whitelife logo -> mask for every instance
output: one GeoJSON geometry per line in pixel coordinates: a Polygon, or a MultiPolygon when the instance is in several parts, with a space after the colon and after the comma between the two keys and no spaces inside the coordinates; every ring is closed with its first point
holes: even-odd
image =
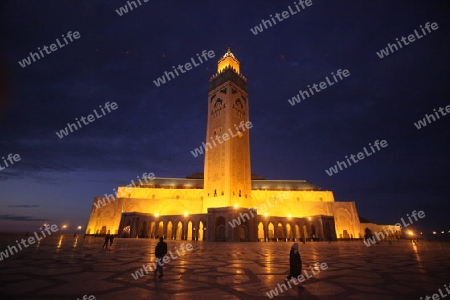
{"type": "Polygon", "coordinates": [[[248,220],[248,221],[252,218],[256,217],[255,216],[253,212],[257,212],[264,213],[268,210],[266,209],[274,207],[278,205],[278,201],[279,199],[281,203],[285,199],[289,199],[291,195],[287,192],[277,192],[277,197],[273,197],[273,206],[269,199],[266,199],[267,206],[265,203],[259,205],[259,208],[253,208],[248,210],[251,216],[251,218],[250,217],[247,213],[243,213],[241,212],[238,217],[228,222],[231,227],[234,228],[241,225],[241,219],[243,224],[244,223],[248,220]]]}
{"type": "MultiPolygon", "coordinates": [[[[93,203],[96,208],[97,209],[98,209],[105,206],[110,203],[116,200],[116,198],[121,196],[123,196],[124,191],[120,191],[120,196],[118,192],[117,193],[115,189],[112,190],[115,192],[115,196],[114,194],[105,194],[105,197],[100,199],[96,202],[93,203]]],[[[151,180],[155,179],[155,174],[153,173],[144,173],[142,176],[143,181],[147,184],[151,180]]],[[[130,184],[125,187],[125,193],[128,193],[133,189],[131,188],[136,186],[136,185],[132,179],[130,184]]],[[[144,185],[141,180],[139,176],[136,177],[141,185],[144,185]]]]}
{"type": "MultiPolygon", "coordinates": [[[[217,146],[216,141],[220,144],[221,144],[225,141],[229,141],[230,137],[227,133],[223,133],[221,136],[217,135],[214,137],[210,137],[211,141],[212,141],[213,145],[210,144],[210,142],[203,142],[201,146],[198,148],[194,149],[194,151],[190,151],[192,155],[196,158],[199,155],[203,154],[203,149],[205,149],[205,152],[208,151],[208,146],[211,151],[212,148],[217,146]],[[222,137],[223,141],[221,139],[222,137]]],[[[244,121],[241,121],[239,125],[234,124],[236,130],[236,134],[233,134],[233,133],[230,127],[228,130],[232,138],[237,137],[241,138],[246,130],[247,129],[249,129],[253,127],[252,122],[248,121],[244,123],[244,121]]]]}
{"type": "MultiPolygon", "coordinates": [[[[365,146],[364,148],[364,152],[360,152],[356,155],[352,154],[350,155],[350,159],[346,155],[345,157],[348,164],[350,166],[352,165],[350,160],[351,159],[353,163],[357,163],[362,160],[366,157],[364,154],[365,153],[368,156],[374,155],[372,154],[377,153],[373,147],[376,147],[379,152],[381,150],[380,145],[383,149],[384,148],[388,146],[388,144],[386,140],[381,140],[381,142],[380,143],[378,139],[374,142],[374,146],[370,143],[369,144],[370,148],[373,152],[368,152],[365,146]]],[[[324,171],[330,176],[334,175],[332,174],[336,174],[339,172],[338,168],[338,166],[341,171],[343,170],[342,166],[346,168],[347,168],[347,164],[343,161],[337,161],[337,164],[334,166],[324,171]]]]}
{"type": "MultiPolygon", "coordinates": [[[[423,127],[427,126],[427,120],[430,125],[432,121],[434,122],[438,119],[440,119],[438,112],[437,113],[436,109],[433,109],[435,116],[426,114],[422,121],[421,119],[416,123],[414,123],[415,127],[419,130],[423,127]]],[[[449,114],[450,112],[450,105],[447,105],[445,108],[445,113],[443,107],[441,107],[437,110],[441,113],[442,116],[446,116],[448,112],[449,114]]]]}
{"type": "Polygon", "coordinates": [[[255,27],[250,29],[251,32],[255,35],[256,35],[263,32],[264,28],[266,29],[270,28],[266,25],[270,25],[270,27],[277,24],[275,19],[275,18],[279,21],[280,22],[292,16],[312,5],[312,0],[308,0],[304,1],[303,0],[299,0],[297,5],[297,2],[294,2],[295,7],[296,11],[291,8],[291,6],[288,6],[289,11],[284,11],[280,14],[281,13],[276,13],[274,18],[271,14],[270,17],[272,21],[272,23],[270,20],[266,20],[262,19],[260,25],[255,26],[255,27]],[[299,6],[299,4],[302,8],[301,10],[299,6]]]}
{"type": "MultiPolygon", "coordinates": [[[[21,245],[23,245],[25,249],[26,248],[33,244],[37,241],[38,242],[47,236],[44,231],[45,230],[49,236],[52,232],[54,233],[58,231],[58,228],[56,224],[54,224],[50,226],[46,224],[45,224],[43,230],[40,226],[40,232],[42,236],[41,238],[39,237],[38,232],[34,232],[34,237],[32,236],[28,237],[26,240],[22,238],[20,242],[16,239],[17,246],[21,250],[23,250],[21,245]],[[28,245],[27,243],[28,240],[28,245]]],[[[0,261],[1,261],[5,258],[9,258],[9,254],[13,255],[19,251],[20,250],[17,250],[16,246],[8,246],[6,250],[2,252],[0,252],[0,261]],[[13,254],[13,250],[15,251],[13,254]]]]}
{"type": "MultiPolygon", "coordinates": [[[[336,72],[336,76],[333,71],[331,73],[334,80],[334,82],[329,80],[328,76],[325,77],[326,81],[321,82],[318,84],[315,83],[311,85],[313,86],[308,85],[309,92],[311,93],[311,96],[314,95],[314,91],[317,93],[322,91],[338,82],[340,81],[336,78],[337,75],[341,81],[345,78],[351,75],[348,69],[343,69],[345,70],[338,69],[336,72]],[[319,87],[320,89],[317,88],[319,87]]],[[[288,99],[288,101],[293,107],[296,103],[300,103],[303,100],[310,97],[310,95],[307,90],[303,91],[299,89],[299,93],[290,99],[288,99]]]]}
{"type": "MultiPolygon", "coordinates": [[[[408,220],[412,223],[405,223],[404,219],[402,218],[401,217],[401,221],[404,227],[403,228],[405,228],[414,223],[410,216],[412,216],[415,220],[416,222],[420,219],[416,218],[418,217],[421,219],[425,217],[425,215],[424,211],[415,212],[417,211],[415,210],[410,214],[412,215],[407,214],[408,220]]],[[[385,234],[386,232],[386,237],[384,236],[383,232],[377,232],[372,238],[368,238],[362,242],[368,247],[376,243],[375,237],[375,235],[378,240],[379,241],[386,238],[389,235],[385,227],[384,230],[385,234]]],[[[399,223],[396,223],[395,226],[399,226],[401,230],[403,226],[399,223]]],[[[391,226],[389,226],[389,230],[393,233],[395,233],[391,226]]]]}
{"type": "MultiPolygon", "coordinates": [[[[57,136],[61,139],[66,136],[73,132],[73,129],[77,130],[82,127],[80,120],[82,121],[84,125],[88,125],[88,124],[93,122],[97,119],[101,118],[106,115],[106,113],[102,106],[102,105],[99,106],[103,114],[102,115],[98,114],[97,110],[95,108],[93,111],[95,115],[95,117],[93,114],[89,114],[86,119],[83,115],[79,121],[77,117],[75,119],[78,125],[78,128],[75,123],[67,123],[67,125],[63,130],[62,128],[59,132],[55,132],[57,136]]],[[[116,102],[111,102],[113,103],[106,102],[105,104],[105,108],[110,114],[111,110],[115,110],[119,107],[118,106],[116,102]]]]}
{"type": "Polygon", "coordinates": [[[6,159],[3,157],[2,157],[5,167],[2,167],[0,162],[0,171],[4,170],[5,168],[9,167],[9,166],[14,164],[14,162],[17,162],[21,160],[21,158],[19,154],[14,154],[14,156],[11,152],[6,159]],[[7,161],[7,159],[10,163],[9,165],[7,161]]]}
{"type": "Polygon", "coordinates": [[[189,252],[193,250],[193,245],[188,243],[185,247],[184,243],[180,245],[180,249],[183,253],[181,255],[176,246],[174,249],[178,255],[179,256],[173,255],[172,250],[168,251],[168,254],[170,254],[170,257],[167,255],[163,257],[162,261],[158,258],[156,262],[152,262],[153,266],[152,266],[148,264],[143,264],[142,268],[141,268],[133,273],[131,273],[131,276],[136,280],[144,276],[144,275],[157,269],[157,263],[161,266],[165,265],[163,264],[167,264],[172,260],[174,260],[183,255],[185,255],[186,251],[190,251],[189,252]]]}
{"type": "MultiPolygon", "coordinates": [[[[402,48],[402,44],[406,46],[415,41],[417,36],[417,39],[419,39],[426,35],[427,35],[427,33],[422,26],[421,24],[420,27],[424,35],[420,35],[417,31],[418,30],[414,30],[414,34],[410,34],[406,39],[406,37],[402,36],[401,41],[403,42],[401,43],[397,37],[396,39],[397,43],[400,48],[402,48]],[[405,40],[408,39],[409,43],[405,40]]],[[[376,53],[380,59],[384,58],[384,57],[389,55],[390,53],[394,53],[394,51],[398,51],[399,49],[395,43],[393,44],[388,43],[386,48],[382,49],[378,52],[376,52],[376,53]]],[[[436,30],[439,28],[437,23],[435,22],[432,23],[428,22],[424,25],[429,34],[431,32],[430,28],[434,30],[436,30]]]]}
{"type": "MultiPolygon", "coordinates": [[[[158,87],[161,85],[166,83],[166,79],[167,77],[167,82],[171,80],[171,79],[175,79],[175,76],[173,72],[175,72],[176,76],[180,75],[177,70],[178,69],[181,73],[185,73],[190,70],[192,69],[192,64],[188,62],[183,65],[179,64],[177,67],[173,66],[172,65],[173,71],[165,71],[163,76],[153,81],[156,86],[158,87]],[[184,67],[185,69],[182,68],[184,67]]],[[[210,58],[214,58],[215,54],[213,50],[208,50],[210,51],[203,50],[201,57],[197,52],[197,57],[200,63],[196,64],[196,62],[193,57],[191,57],[191,61],[194,67],[199,66],[204,61],[200,58],[202,57],[206,61],[210,58]]]]}
{"type": "Polygon", "coordinates": [[[44,50],[46,54],[50,54],[65,46],[69,44],[69,43],[66,39],[66,36],[67,37],[72,43],[74,39],[78,39],[81,37],[79,32],[75,31],[73,34],[70,30],[65,37],[63,34],[62,36],[65,43],[66,44],[61,44],[58,37],[56,40],[59,47],[59,49],[55,44],[51,44],[49,48],[44,44],[42,51],[40,47],[38,47],[38,49],[39,53],[35,53],[31,52],[29,56],[21,61],[18,62],[21,67],[24,68],[32,63],[31,59],[35,62],[37,57],[38,60],[44,57],[44,55],[43,50],[44,50]],[[48,52],[48,49],[52,50],[48,52]]]}

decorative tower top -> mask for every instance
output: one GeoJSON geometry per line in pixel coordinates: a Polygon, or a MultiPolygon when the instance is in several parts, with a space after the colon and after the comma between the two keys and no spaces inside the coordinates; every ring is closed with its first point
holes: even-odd
{"type": "Polygon", "coordinates": [[[240,63],[235,57],[228,46],[228,50],[218,62],[218,69],[217,73],[220,73],[227,68],[231,68],[232,69],[238,74],[240,74],[240,63]]]}

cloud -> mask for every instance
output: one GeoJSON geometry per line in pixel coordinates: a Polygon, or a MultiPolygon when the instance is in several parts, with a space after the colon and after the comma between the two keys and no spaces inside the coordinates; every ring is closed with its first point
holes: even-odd
{"type": "Polygon", "coordinates": [[[0,220],[20,221],[48,221],[44,219],[40,219],[28,216],[20,216],[5,214],[0,214],[0,220]]]}

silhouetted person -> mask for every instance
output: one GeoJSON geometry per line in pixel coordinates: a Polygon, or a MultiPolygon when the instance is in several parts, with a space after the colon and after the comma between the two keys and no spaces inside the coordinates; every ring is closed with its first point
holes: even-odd
{"type": "Polygon", "coordinates": [[[108,233],[105,237],[105,239],[104,243],[102,247],[102,249],[105,248],[107,249],[108,248],[108,244],[110,236],[108,233]]]}
{"type": "Polygon", "coordinates": [[[109,247],[111,247],[113,243],[115,237],[114,234],[111,234],[109,238],[109,247]]]}
{"type": "Polygon", "coordinates": [[[167,253],[167,244],[163,241],[163,237],[160,237],[159,241],[156,247],[155,248],[155,255],[157,259],[157,267],[155,271],[154,272],[154,278],[159,270],[160,276],[159,274],[159,278],[162,278],[164,274],[163,273],[163,261],[162,263],[163,258],[167,253]]]}
{"type": "Polygon", "coordinates": [[[291,248],[290,252],[289,259],[290,272],[286,279],[286,280],[290,280],[293,278],[299,278],[297,277],[301,274],[302,266],[302,262],[299,251],[298,247],[298,243],[294,243],[291,248]]]}

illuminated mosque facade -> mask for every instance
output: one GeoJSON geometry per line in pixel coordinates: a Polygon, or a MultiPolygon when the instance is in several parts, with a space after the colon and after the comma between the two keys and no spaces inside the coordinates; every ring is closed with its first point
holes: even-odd
{"type": "Polygon", "coordinates": [[[207,124],[204,159],[204,173],[199,173],[183,178],[156,178],[129,186],[118,186],[117,196],[111,201],[102,197],[95,197],[85,234],[116,234],[120,237],[151,238],[163,237],[167,239],[209,241],[313,241],[362,238],[369,227],[372,232],[381,230],[382,226],[370,223],[360,223],[355,202],[336,202],[332,191],[323,190],[304,180],[268,180],[251,174],[250,157],[250,142],[249,99],[247,91],[247,79],[240,73],[240,63],[229,49],[218,62],[217,72],[209,79],[207,124]],[[106,201],[106,205],[99,206],[97,201],[106,201]]]}

